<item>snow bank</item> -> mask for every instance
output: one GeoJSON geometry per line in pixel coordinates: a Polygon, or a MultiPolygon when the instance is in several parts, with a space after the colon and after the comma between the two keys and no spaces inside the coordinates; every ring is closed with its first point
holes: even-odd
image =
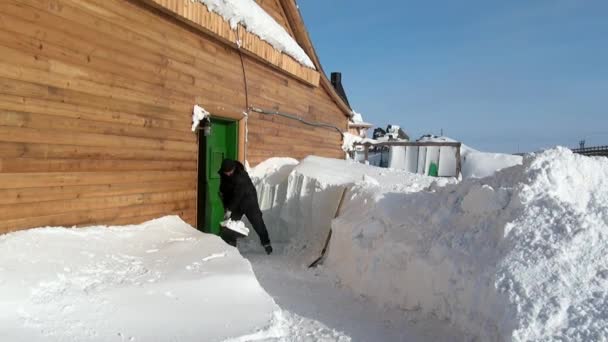
{"type": "MultiPolygon", "coordinates": [[[[320,256],[331,227],[331,221],[335,218],[339,204],[347,187],[355,183],[376,184],[385,184],[387,191],[402,191],[419,190],[435,182],[446,184],[454,180],[432,178],[408,173],[401,170],[386,169],[368,166],[356,162],[309,156],[297,165],[292,164],[294,160],[274,158],[255,167],[250,173],[258,191],[259,202],[273,245],[285,246],[288,253],[303,265],[308,265],[320,256]]],[[[259,249],[256,235],[251,241],[243,241],[245,249],[259,249]]]]}
{"type": "Polygon", "coordinates": [[[197,0],[202,3],[211,11],[218,14],[228,21],[233,31],[241,23],[246,29],[271,45],[276,49],[287,54],[303,65],[312,69],[316,69],[311,59],[291,36],[287,32],[282,26],[278,23],[253,0],[197,0]]]}
{"type": "Polygon", "coordinates": [[[295,159],[291,158],[286,158],[275,157],[266,160],[259,164],[254,168],[250,168],[247,173],[253,178],[265,178],[265,181],[272,184],[276,184],[284,180],[287,176],[299,162],[295,159]]]}
{"type": "Polygon", "coordinates": [[[381,304],[417,311],[449,320],[462,330],[485,341],[539,341],[543,340],[594,341],[605,340],[608,335],[608,215],[608,160],[583,157],[561,148],[526,158],[524,165],[507,169],[489,178],[467,180],[460,184],[413,193],[386,192],[376,187],[357,185],[348,192],[349,201],[344,204],[342,214],[332,223],[333,235],[326,264],[351,289],[381,304]]]}
{"type": "Polygon", "coordinates": [[[215,236],[200,233],[177,217],[173,216],[150,221],[138,226],[114,227],[94,227],[78,229],[44,228],[23,231],[0,236],[0,340],[5,341],[216,341],[252,333],[262,327],[273,327],[273,320],[279,309],[258,283],[249,264],[238,252],[215,236]]]}
{"type": "Polygon", "coordinates": [[[606,341],[608,328],[608,160],[574,155],[568,149],[559,148],[539,154],[527,156],[521,164],[503,170],[483,179],[467,179],[460,183],[393,170],[382,169],[344,161],[313,157],[307,158],[279,183],[274,179],[272,187],[262,178],[256,180],[264,208],[265,219],[274,222],[269,228],[272,240],[279,236],[287,243],[287,252],[316,249],[315,241],[325,240],[327,231],[315,225],[331,223],[332,234],[325,266],[336,274],[342,284],[379,304],[448,320],[460,330],[481,341],[606,341]],[[338,198],[343,198],[338,217],[332,220],[330,215],[338,198]],[[337,189],[345,190],[344,196],[336,196],[337,189]]]}

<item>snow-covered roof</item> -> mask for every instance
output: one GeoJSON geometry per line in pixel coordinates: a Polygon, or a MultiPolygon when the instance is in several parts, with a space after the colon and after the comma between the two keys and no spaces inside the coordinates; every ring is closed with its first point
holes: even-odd
{"type": "Polygon", "coordinates": [[[365,122],[362,117],[362,114],[359,113],[355,111],[352,111],[352,115],[351,120],[349,123],[349,127],[371,127],[374,125],[373,124],[365,122]]]}
{"type": "Polygon", "coordinates": [[[230,25],[232,29],[236,29],[240,23],[248,31],[266,41],[276,49],[290,56],[303,65],[310,68],[316,69],[310,57],[306,53],[281,25],[277,22],[253,0],[197,0],[203,4],[211,11],[223,17],[230,25]]]}

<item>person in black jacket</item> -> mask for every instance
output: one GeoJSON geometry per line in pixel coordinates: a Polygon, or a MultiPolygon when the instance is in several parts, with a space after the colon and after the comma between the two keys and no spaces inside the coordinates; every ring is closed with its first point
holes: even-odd
{"type": "MultiPolygon", "coordinates": [[[[271,254],[273,250],[269,238],[268,234],[257,199],[257,192],[250,178],[243,165],[238,161],[230,159],[224,159],[218,172],[220,176],[220,194],[224,207],[225,212],[224,219],[240,220],[244,214],[247,217],[258,235],[263,246],[267,254],[271,254]]],[[[231,245],[236,246],[236,239],[233,234],[226,234],[222,233],[222,238],[231,245]]]]}

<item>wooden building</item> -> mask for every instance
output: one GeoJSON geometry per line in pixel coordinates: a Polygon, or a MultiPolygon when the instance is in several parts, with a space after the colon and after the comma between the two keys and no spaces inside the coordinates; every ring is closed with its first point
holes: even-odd
{"type": "Polygon", "coordinates": [[[234,29],[221,16],[209,11],[202,2],[189,0],[2,0],[0,9],[0,233],[33,227],[138,223],[160,216],[175,214],[194,226],[206,230],[217,215],[216,171],[221,158],[233,156],[254,165],[272,156],[288,156],[300,159],[310,154],[342,158],[341,135],[329,125],[346,132],[351,111],[324,74],[294,0],[257,0],[258,5],[288,32],[315,64],[313,68],[305,66],[239,25],[234,29]],[[211,113],[211,134],[208,138],[191,131],[193,105],[200,105],[211,113]],[[312,126],[302,122],[323,124],[312,126]],[[288,113],[282,116],[272,112],[288,113]]]}

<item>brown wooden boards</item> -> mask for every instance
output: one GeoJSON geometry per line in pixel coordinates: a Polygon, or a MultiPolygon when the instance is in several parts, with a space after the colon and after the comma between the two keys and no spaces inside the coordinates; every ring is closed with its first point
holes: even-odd
{"type": "MultiPolygon", "coordinates": [[[[196,136],[191,130],[192,105],[199,104],[216,116],[240,120],[240,155],[243,156],[245,96],[246,90],[250,106],[273,109],[296,114],[310,120],[330,123],[346,129],[346,116],[324,89],[290,76],[283,70],[249,54],[243,56],[243,64],[237,50],[232,46],[137,0],[5,0],[0,2],[0,233],[37,226],[139,223],[147,219],[170,214],[179,215],[192,225],[196,225],[196,198],[198,145],[196,136]],[[243,66],[245,70],[248,87],[244,87],[243,66]]],[[[304,157],[311,154],[338,158],[343,157],[338,133],[303,125],[296,121],[249,112],[247,158],[252,166],[272,156],[304,157]]],[[[263,5],[276,16],[285,14],[275,0],[263,5]]]]}

